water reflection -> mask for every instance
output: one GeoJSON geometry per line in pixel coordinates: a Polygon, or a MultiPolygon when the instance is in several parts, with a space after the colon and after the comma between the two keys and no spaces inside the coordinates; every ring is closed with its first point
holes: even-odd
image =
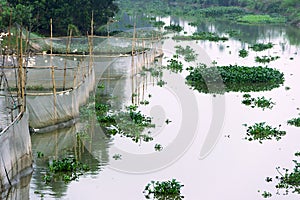
{"type": "Polygon", "coordinates": [[[89,115],[82,118],[80,122],[73,126],[68,128],[56,130],[57,131],[41,134],[32,135],[32,141],[33,153],[35,157],[35,163],[32,184],[32,190],[36,193],[35,196],[42,194],[51,196],[55,198],[60,198],[64,196],[69,185],[62,181],[55,181],[45,185],[44,176],[47,171],[49,161],[66,157],[73,157],[80,162],[89,166],[90,170],[85,176],[93,176],[98,174],[109,161],[109,156],[108,151],[110,140],[106,138],[93,115],[89,115]],[[44,155],[39,157],[40,152],[44,155]]]}

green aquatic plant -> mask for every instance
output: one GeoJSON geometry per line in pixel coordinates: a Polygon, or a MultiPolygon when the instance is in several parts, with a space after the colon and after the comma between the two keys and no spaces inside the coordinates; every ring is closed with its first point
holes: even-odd
{"type": "Polygon", "coordinates": [[[44,157],[44,153],[38,151],[37,153],[37,157],[40,158],[44,157]]]}
{"type": "Polygon", "coordinates": [[[298,127],[300,127],[300,117],[296,118],[294,118],[287,121],[287,124],[292,125],[298,127]]]}
{"type": "Polygon", "coordinates": [[[177,72],[182,72],[183,68],[183,65],[181,61],[179,61],[178,56],[178,55],[173,55],[173,59],[172,57],[171,59],[167,61],[168,64],[166,68],[169,70],[171,70],[172,72],[179,73],[177,72]]]}
{"type": "Polygon", "coordinates": [[[269,42],[269,43],[266,44],[262,43],[258,43],[251,46],[249,48],[253,49],[253,51],[258,51],[256,52],[261,51],[263,51],[267,49],[269,49],[273,47],[273,44],[269,42]]]}
{"type": "Polygon", "coordinates": [[[231,37],[236,37],[241,35],[241,32],[236,30],[227,30],[226,33],[231,37]]]}
{"type": "Polygon", "coordinates": [[[247,94],[244,94],[243,97],[242,104],[249,106],[253,107],[252,108],[256,107],[261,108],[264,110],[265,108],[272,109],[275,104],[275,103],[271,101],[273,99],[266,99],[263,95],[263,97],[252,98],[251,95],[247,94]]]}
{"type": "Polygon", "coordinates": [[[161,144],[155,144],[154,148],[156,152],[157,151],[161,151],[163,148],[161,144]]]}
{"type": "Polygon", "coordinates": [[[279,71],[275,69],[260,66],[256,67],[252,67],[232,65],[226,66],[208,67],[205,65],[200,66],[187,68],[189,74],[186,78],[186,83],[194,89],[204,93],[221,93],[233,91],[239,91],[243,92],[258,91],[270,90],[274,88],[279,87],[284,81],[284,75],[279,71]]]}
{"type": "Polygon", "coordinates": [[[75,158],[71,157],[67,157],[65,158],[56,160],[52,160],[52,161],[48,163],[48,172],[44,175],[43,180],[47,183],[51,182],[55,180],[62,180],[65,182],[69,182],[73,180],[75,180],[81,175],[89,170],[88,166],[77,161],[75,158]]]}
{"type": "Polygon", "coordinates": [[[239,57],[240,57],[244,58],[248,56],[248,54],[249,54],[247,50],[243,49],[239,51],[239,57]]]}
{"type": "MultiPolygon", "coordinates": [[[[260,144],[264,140],[270,140],[274,138],[278,141],[279,140],[283,137],[282,136],[286,135],[286,131],[283,131],[279,130],[279,128],[274,128],[268,125],[267,126],[265,122],[259,122],[261,123],[256,123],[253,125],[248,127],[245,139],[249,141],[251,141],[258,140],[260,144]]],[[[280,127],[280,125],[278,126],[280,127]]]]}
{"type": "Polygon", "coordinates": [[[179,25],[173,24],[168,25],[170,26],[165,26],[164,29],[167,30],[171,30],[177,32],[181,32],[183,29],[184,28],[179,25]]]}
{"type": "Polygon", "coordinates": [[[158,82],[157,80],[157,85],[161,87],[165,85],[167,82],[163,81],[164,80],[159,80],[158,82]]]}
{"type": "Polygon", "coordinates": [[[208,32],[195,32],[197,33],[193,33],[193,35],[186,36],[178,35],[174,36],[173,39],[176,40],[205,40],[217,42],[218,41],[227,41],[228,39],[229,38],[224,36],[220,36],[216,33],[208,32]]]}
{"type": "Polygon", "coordinates": [[[145,101],[140,101],[140,104],[143,105],[148,105],[150,102],[147,100],[143,100],[145,101]]]}
{"type": "Polygon", "coordinates": [[[270,192],[264,191],[262,194],[262,195],[264,198],[268,198],[272,197],[272,194],[270,192]]]}
{"type": "Polygon", "coordinates": [[[186,46],[185,48],[180,45],[176,45],[178,46],[175,46],[176,50],[176,54],[178,54],[184,56],[184,60],[188,62],[195,61],[196,59],[197,54],[195,54],[195,52],[190,46],[186,46]]]}
{"type": "Polygon", "coordinates": [[[135,143],[142,140],[146,142],[153,140],[153,139],[149,134],[143,133],[146,128],[152,128],[155,126],[152,122],[151,118],[141,113],[141,111],[138,111],[138,106],[134,105],[126,106],[124,110],[118,111],[112,112],[114,111],[109,110],[105,113],[97,113],[97,119],[102,127],[104,127],[105,131],[107,135],[112,136],[118,134],[125,137],[131,138],[135,143]]]}
{"type": "Polygon", "coordinates": [[[114,160],[121,160],[122,159],[122,155],[120,154],[114,154],[113,157],[114,160]]]}
{"type": "Polygon", "coordinates": [[[256,24],[262,24],[279,23],[285,23],[286,21],[286,19],[282,17],[272,17],[269,15],[256,15],[250,14],[252,15],[245,15],[237,19],[237,22],[243,23],[256,24]]]}
{"type": "Polygon", "coordinates": [[[155,22],[151,22],[154,27],[158,27],[159,28],[164,26],[165,24],[165,22],[161,21],[153,21],[155,22]]]}
{"type": "Polygon", "coordinates": [[[175,200],[180,200],[184,198],[181,194],[181,188],[185,185],[183,185],[175,179],[171,179],[173,180],[163,181],[162,182],[156,181],[152,181],[146,185],[144,190],[143,193],[144,193],[146,198],[149,199],[150,199],[152,195],[154,199],[163,200],[163,199],[168,200],[170,199],[175,200]]]}
{"type": "Polygon", "coordinates": [[[264,63],[262,64],[267,63],[268,63],[272,61],[274,61],[280,58],[279,56],[274,56],[276,57],[270,56],[265,56],[259,57],[261,56],[256,56],[255,59],[255,61],[259,63],[264,63]]]}
{"type": "MultiPolygon", "coordinates": [[[[300,195],[300,164],[299,159],[300,153],[298,152],[297,152],[293,155],[295,155],[296,159],[293,160],[294,166],[295,167],[291,170],[286,168],[276,167],[276,169],[278,173],[278,175],[274,178],[277,182],[275,186],[276,190],[277,190],[276,194],[278,195],[282,194],[281,190],[282,191],[283,190],[283,195],[288,195],[290,192],[296,194],[300,195]]],[[[270,182],[274,179],[271,179],[273,178],[267,177],[269,181],[265,180],[268,182],[270,182]]]]}

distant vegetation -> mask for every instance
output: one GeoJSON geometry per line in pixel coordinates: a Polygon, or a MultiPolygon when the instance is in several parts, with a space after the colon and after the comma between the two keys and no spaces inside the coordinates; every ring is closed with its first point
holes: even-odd
{"type": "Polygon", "coordinates": [[[50,35],[50,18],[53,18],[53,33],[56,35],[67,35],[68,29],[72,28],[77,31],[72,34],[81,34],[85,35],[90,29],[92,14],[94,12],[94,23],[95,27],[108,23],[118,10],[117,5],[111,0],[71,0],[71,4],[69,0],[62,0],[58,1],[54,0],[41,1],[31,0],[0,0],[0,9],[1,13],[0,20],[0,29],[5,29],[9,26],[10,18],[10,14],[12,17],[12,24],[16,23],[25,27],[27,27],[33,31],[46,35],[50,35]]]}

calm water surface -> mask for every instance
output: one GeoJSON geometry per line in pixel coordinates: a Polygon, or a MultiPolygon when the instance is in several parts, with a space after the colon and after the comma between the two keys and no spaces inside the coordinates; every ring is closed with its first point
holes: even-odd
{"type": "MultiPolygon", "coordinates": [[[[151,116],[156,127],[150,131],[155,140],[148,143],[142,142],[135,143],[130,139],[117,136],[113,138],[107,138],[93,115],[88,118],[84,118],[73,127],[45,134],[37,134],[32,136],[32,146],[35,158],[34,166],[35,170],[30,185],[30,199],[96,199],[109,199],[113,200],[128,199],[140,200],[145,198],[142,192],[146,184],[153,180],[168,180],[174,178],[184,184],[182,194],[189,200],[199,199],[216,200],[244,200],[262,199],[261,193],[257,190],[273,192],[273,199],[298,199],[297,195],[277,196],[274,183],[265,183],[266,176],[274,177],[278,174],[275,168],[279,166],[293,168],[294,153],[300,150],[299,146],[300,136],[298,127],[288,126],[286,121],[298,116],[300,104],[299,89],[300,72],[298,68],[300,48],[297,37],[300,33],[288,27],[232,25],[221,23],[204,23],[198,27],[188,27],[187,22],[177,19],[165,18],[167,23],[177,20],[188,32],[197,30],[212,31],[222,33],[230,29],[239,30],[244,34],[225,42],[189,41],[177,43],[170,38],[164,40],[162,48],[164,52],[164,57],[157,62],[165,66],[175,51],[174,45],[191,46],[198,54],[196,62],[192,63],[183,62],[186,67],[198,62],[210,64],[213,60],[219,65],[235,64],[253,66],[258,64],[254,62],[255,56],[269,55],[281,57],[277,60],[272,62],[267,66],[281,70],[285,76],[285,81],[284,85],[271,91],[250,93],[253,97],[262,96],[272,99],[276,104],[272,110],[267,109],[251,108],[241,104],[243,93],[231,92],[221,95],[202,94],[191,90],[185,84],[186,71],[180,74],[165,71],[162,79],[168,83],[162,87],[156,85],[157,79],[149,76],[140,76],[130,79],[131,58],[103,59],[96,61],[96,68],[99,85],[104,84],[103,101],[108,101],[114,109],[130,105],[132,92],[137,92],[139,96],[134,99],[135,104],[142,100],[149,100],[149,105],[140,105],[139,109],[145,114],[151,116]],[[63,183],[44,184],[42,178],[48,160],[54,159],[68,155],[72,155],[90,166],[92,170],[75,181],[67,184],[63,183]],[[250,125],[264,121],[275,127],[281,124],[281,129],[288,132],[280,141],[266,141],[261,144],[244,140],[246,129],[242,124],[250,125]],[[238,51],[255,42],[271,42],[275,44],[273,48],[259,53],[250,50],[248,58],[238,58],[238,51]],[[164,147],[161,152],[156,152],[153,146],[158,143],[164,147]],[[116,160],[111,157],[116,154],[122,154],[122,160],[116,160]],[[37,152],[43,152],[45,156],[41,159],[37,158],[37,152]],[[166,124],[165,119],[170,119],[172,123],[166,124]],[[76,136],[85,129],[84,135],[76,136]],[[43,198],[37,191],[44,194],[43,198]],[[286,90],[287,85],[290,89],[286,90]]],[[[89,105],[93,107],[92,101],[89,105]]]]}

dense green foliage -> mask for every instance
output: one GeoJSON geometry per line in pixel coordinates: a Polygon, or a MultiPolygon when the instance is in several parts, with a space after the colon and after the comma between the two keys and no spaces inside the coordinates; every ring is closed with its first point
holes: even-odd
{"type": "Polygon", "coordinates": [[[74,1],[64,0],[59,1],[53,0],[44,0],[40,1],[32,0],[25,0],[21,1],[17,0],[0,0],[0,8],[2,12],[0,20],[0,28],[5,28],[9,25],[10,19],[10,12],[12,12],[12,22],[15,23],[21,24],[28,27],[33,31],[48,35],[50,34],[50,18],[53,18],[53,33],[59,35],[66,35],[69,28],[70,29],[79,30],[80,33],[85,35],[90,30],[92,14],[94,11],[94,21],[95,29],[99,26],[106,24],[111,17],[118,11],[118,7],[113,2],[113,0],[72,0],[74,1]]]}
{"type": "Polygon", "coordinates": [[[263,140],[270,140],[274,138],[278,141],[279,140],[283,137],[282,136],[286,135],[286,131],[282,131],[277,128],[274,128],[268,125],[267,126],[265,122],[259,122],[261,123],[256,123],[252,126],[247,127],[247,131],[245,139],[249,141],[258,140],[261,144],[263,140]]]}
{"type": "Polygon", "coordinates": [[[152,194],[154,199],[161,199],[161,200],[165,199],[180,200],[184,197],[182,196],[181,195],[181,188],[185,185],[183,185],[175,179],[171,179],[173,180],[158,182],[160,181],[151,181],[151,183],[147,184],[145,187],[144,191],[146,199],[150,199],[152,194]]]}
{"type": "Polygon", "coordinates": [[[254,91],[270,90],[274,88],[279,87],[284,81],[284,77],[282,73],[275,69],[260,66],[256,67],[236,66],[238,65],[220,66],[207,68],[204,64],[203,66],[191,67],[188,69],[190,73],[186,78],[187,84],[200,92],[209,93],[220,93],[232,91],[241,91],[245,92],[254,91]]]}

